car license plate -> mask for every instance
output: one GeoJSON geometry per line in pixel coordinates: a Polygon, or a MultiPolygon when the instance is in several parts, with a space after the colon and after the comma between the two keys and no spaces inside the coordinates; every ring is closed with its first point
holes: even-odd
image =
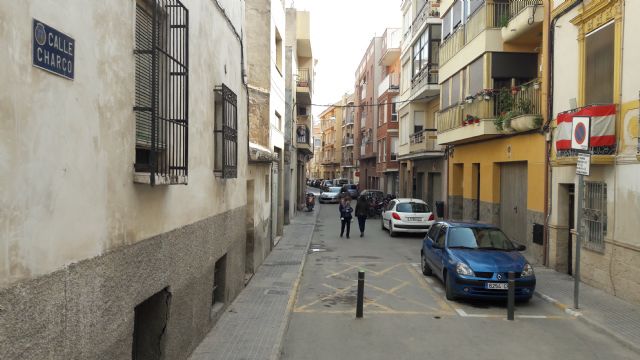
{"type": "Polygon", "coordinates": [[[420,221],[423,219],[419,217],[408,217],[407,219],[410,221],[420,221]]]}
{"type": "Polygon", "coordinates": [[[508,290],[508,284],[506,283],[487,283],[486,286],[487,289],[508,290]]]}

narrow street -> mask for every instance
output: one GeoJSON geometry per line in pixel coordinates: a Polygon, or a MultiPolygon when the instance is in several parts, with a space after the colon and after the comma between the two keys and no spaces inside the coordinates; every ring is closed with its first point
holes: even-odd
{"type": "Polygon", "coordinates": [[[536,296],[528,304],[517,304],[515,321],[506,321],[506,306],[498,302],[450,302],[445,299],[443,287],[438,279],[422,276],[419,267],[419,251],[423,235],[390,237],[381,227],[379,219],[368,219],[364,238],[360,238],[356,220],[352,224],[351,239],[339,238],[339,223],[337,205],[324,203],[317,208],[320,212],[287,332],[283,344],[282,359],[418,359],[432,358],[477,359],[513,358],[524,359],[638,359],[636,354],[536,296]],[[357,271],[361,269],[366,272],[364,318],[355,320],[357,271]]]}

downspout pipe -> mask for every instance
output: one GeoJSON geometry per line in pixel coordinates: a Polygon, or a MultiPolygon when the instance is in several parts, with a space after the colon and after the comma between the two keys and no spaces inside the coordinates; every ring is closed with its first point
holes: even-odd
{"type": "MultiPolygon", "coordinates": [[[[583,0],[576,0],[575,2],[554,16],[550,21],[549,34],[548,64],[547,71],[548,73],[547,120],[543,128],[543,133],[550,132],[550,124],[553,118],[554,72],[554,44],[556,23],[560,18],[568,13],[579,5],[582,4],[583,0]]],[[[551,135],[549,142],[545,140],[545,171],[544,194],[545,229],[544,234],[544,266],[548,265],[549,243],[550,232],[549,225],[549,221],[551,213],[551,207],[549,202],[551,173],[550,159],[553,139],[551,135]]],[[[550,5],[549,12],[552,10],[550,5]]]]}

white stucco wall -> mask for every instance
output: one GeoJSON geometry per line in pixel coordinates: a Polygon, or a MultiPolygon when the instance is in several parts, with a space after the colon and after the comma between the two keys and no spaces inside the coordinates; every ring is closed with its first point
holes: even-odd
{"type": "MultiPolygon", "coordinates": [[[[205,0],[183,0],[189,11],[189,185],[151,187],[133,183],[133,165],[135,158],[134,81],[134,35],[135,1],[106,2],[70,0],[51,2],[26,0],[0,2],[0,43],[4,44],[0,56],[0,75],[5,85],[0,90],[0,233],[0,286],[53,271],[73,262],[97,256],[106,252],[241,206],[246,203],[245,180],[247,154],[246,99],[241,77],[240,44],[213,3],[205,0]],[[214,153],[214,85],[227,84],[238,96],[238,150],[239,170],[237,179],[221,180],[213,175],[214,153]],[[70,81],[31,66],[31,18],[37,19],[71,36],[76,41],[75,80],[70,81]]],[[[240,33],[242,27],[244,1],[219,0],[240,33]]]]}
{"type": "Polygon", "coordinates": [[[284,149],[284,137],[285,107],[285,82],[284,73],[286,66],[285,62],[286,32],[286,19],[284,6],[280,0],[271,0],[271,35],[270,39],[271,45],[271,65],[270,105],[271,129],[271,147],[274,148],[284,149]],[[282,66],[279,71],[276,66],[276,44],[275,40],[276,28],[282,38],[280,51],[281,51],[282,66]],[[280,129],[278,126],[278,120],[274,112],[280,113],[281,120],[280,129]]]}
{"type": "Polygon", "coordinates": [[[553,119],[560,112],[571,110],[570,99],[577,99],[578,95],[579,68],[578,47],[577,36],[578,38],[578,28],[569,21],[578,15],[580,7],[577,7],[559,19],[556,24],[554,42],[554,50],[553,59],[554,63],[553,98],[553,119]]]}

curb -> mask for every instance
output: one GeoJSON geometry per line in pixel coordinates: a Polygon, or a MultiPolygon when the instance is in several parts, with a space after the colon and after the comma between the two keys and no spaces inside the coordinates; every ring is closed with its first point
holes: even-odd
{"type": "Polygon", "coordinates": [[[637,344],[623,337],[614,331],[596,321],[593,320],[579,311],[574,310],[573,308],[551,297],[536,290],[534,294],[538,297],[542,299],[575,318],[594,329],[606,334],[622,345],[630,350],[640,354],[640,344],[637,344]]]}
{"type": "Polygon", "coordinates": [[[306,263],[307,255],[316,226],[319,213],[319,209],[314,212],[314,222],[311,228],[311,234],[306,244],[304,252],[298,272],[297,276],[292,286],[286,310],[284,316],[285,318],[283,324],[279,330],[278,340],[274,347],[273,351],[269,359],[272,360],[278,360],[280,359],[283,346],[283,341],[290,321],[291,315],[299,290],[300,282],[304,267],[306,263]]]}

